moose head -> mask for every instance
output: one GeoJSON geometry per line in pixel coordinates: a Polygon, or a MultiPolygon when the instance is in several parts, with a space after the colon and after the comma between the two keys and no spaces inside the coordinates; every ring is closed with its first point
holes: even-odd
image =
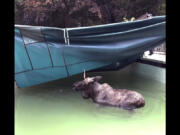
{"type": "Polygon", "coordinates": [[[102,76],[88,77],[86,77],[85,69],[83,75],[83,80],[81,81],[75,82],[73,85],[73,90],[78,91],[83,91],[87,89],[89,85],[94,83],[95,82],[99,82],[97,81],[101,80],[102,76]]]}

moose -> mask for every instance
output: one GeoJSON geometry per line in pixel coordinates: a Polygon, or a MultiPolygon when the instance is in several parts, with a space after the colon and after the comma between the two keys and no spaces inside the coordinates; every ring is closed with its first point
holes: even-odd
{"type": "Polygon", "coordinates": [[[123,109],[129,110],[133,110],[137,108],[143,107],[145,105],[145,101],[143,97],[140,93],[131,90],[123,89],[113,89],[110,85],[106,83],[100,84],[98,81],[102,79],[102,76],[88,77],[87,78],[84,70],[84,79],[81,81],[75,82],[73,85],[73,90],[81,92],[84,99],[89,99],[90,97],[93,101],[93,102],[97,103],[101,105],[106,105],[110,106],[119,107],[123,109]]]}

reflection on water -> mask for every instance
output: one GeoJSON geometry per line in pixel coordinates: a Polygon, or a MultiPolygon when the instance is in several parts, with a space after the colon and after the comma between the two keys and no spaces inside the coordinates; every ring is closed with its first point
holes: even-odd
{"type": "Polygon", "coordinates": [[[15,135],[165,135],[165,85],[161,83],[151,80],[137,76],[129,74],[118,74],[115,72],[107,72],[105,73],[88,73],[89,76],[98,75],[103,75],[103,78],[101,82],[107,82],[115,88],[124,88],[138,91],[144,96],[146,103],[145,107],[138,109],[133,112],[128,111],[113,107],[105,107],[94,103],[90,100],[84,100],[78,92],[72,91],[72,83],[82,79],[82,75],[78,75],[67,79],[63,79],[40,85],[28,88],[19,89],[15,87],[15,135]]]}

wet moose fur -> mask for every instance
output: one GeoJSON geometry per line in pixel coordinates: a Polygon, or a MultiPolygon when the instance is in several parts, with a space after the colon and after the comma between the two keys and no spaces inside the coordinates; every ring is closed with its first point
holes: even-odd
{"type": "Polygon", "coordinates": [[[90,98],[96,103],[106,105],[118,107],[122,107],[121,108],[130,110],[142,107],[145,105],[145,101],[142,95],[137,92],[129,90],[123,89],[114,89],[109,85],[106,83],[100,84],[98,81],[103,77],[99,76],[94,76],[96,77],[89,77],[85,78],[84,76],[84,80],[76,82],[73,85],[73,90],[79,91],[83,92],[82,93],[83,98],[87,99],[90,98]]]}

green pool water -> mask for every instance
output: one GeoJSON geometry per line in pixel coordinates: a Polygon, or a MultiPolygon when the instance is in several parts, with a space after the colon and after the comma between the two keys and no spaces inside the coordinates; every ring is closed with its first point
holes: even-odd
{"type": "Polygon", "coordinates": [[[63,79],[40,85],[28,88],[18,89],[20,88],[15,88],[15,135],[165,135],[165,84],[145,78],[137,75],[127,73],[107,72],[105,73],[87,73],[88,76],[100,75],[104,76],[101,82],[107,82],[115,88],[123,88],[128,89],[135,90],[139,92],[144,96],[146,103],[145,107],[136,110],[132,112],[125,110],[113,107],[107,107],[101,106],[92,102],[92,100],[84,100],[79,92],[72,91],[72,83],[82,79],[82,75],[73,76],[72,78],[63,79]]]}

